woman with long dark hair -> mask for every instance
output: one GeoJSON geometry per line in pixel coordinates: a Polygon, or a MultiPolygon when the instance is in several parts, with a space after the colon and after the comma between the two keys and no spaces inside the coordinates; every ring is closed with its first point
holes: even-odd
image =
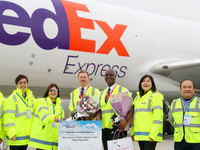
{"type": "Polygon", "coordinates": [[[64,110],[61,105],[61,102],[59,89],[57,85],[52,83],[48,87],[46,91],[41,99],[38,99],[38,104],[36,108],[32,127],[30,139],[29,146],[34,147],[38,150],[45,149],[57,150],[58,146],[58,121],[62,119],[64,119],[64,110]]]}
{"type": "Polygon", "coordinates": [[[137,95],[134,100],[134,111],[133,120],[134,118],[133,125],[131,132],[132,140],[138,141],[139,143],[140,150],[155,150],[157,142],[162,142],[163,124],[163,102],[164,98],[163,95],[156,90],[156,86],[152,77],[152,76],[148,75],[144,75],[141,79],[139,83],[139,92],[137,92],[137,95]]]}

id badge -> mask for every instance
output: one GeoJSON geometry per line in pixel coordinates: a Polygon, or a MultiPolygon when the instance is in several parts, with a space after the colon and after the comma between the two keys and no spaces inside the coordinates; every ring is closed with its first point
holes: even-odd
{"type": "Polygon", "coordinates": [[[184,115],[183,125],[190,125],[191,117],[190,115],[184,115]]]}
{"type": "Polygon", "coordinates": [[[57,127],[57,123],[53,122],[52,125],[53,128],[56,128],[57,127]]]}
{"type": "Polygon", "coordinates": [[[26,110],[26,117],[27,119],[31,119],[31,110],[26,110]]]}

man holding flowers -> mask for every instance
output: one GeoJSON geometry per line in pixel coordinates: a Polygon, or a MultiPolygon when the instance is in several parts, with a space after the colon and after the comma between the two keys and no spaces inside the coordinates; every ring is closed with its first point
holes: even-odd
{"type": "Polygon", "coordinates": [[[86,96],[90,97],[94,97],[95,100],[98,101],[100,91],[98,91],[100,90],[89,85],[90,78],[89,77],[89,73],[87,71],[83,70],[78,73],[78,81],[80,85],[81,86],[75,89],[75,90],[70,93],[70,103],[69,108],[70,112],[69,113],[69,117],[74,115],[77,111],[76,109],[77,103],[79,100],[86,96]]]}
{"type": "MultiPolygon", "coordinates": [[[[105,77],[104,77],[108,87],[101,92],[100,95],[99,101],[100,103],[100,109],[101,109],[97,114],[96,116],[98,121],[102,119],[102,138],[104,149],[105,150],[107,150],[107,141],[113,139],[114,133],[118,129],[113,129],[113,122],[111,121],[111,117],[113,116],[115,112],[113,109],[109,100],[111,97],[111,95],[113,95],[124,92],[128,91],[128,89],[120,85],[119,85],[115,82],[116,78],[116,75],[114,70],[112,69],[108,69],[105,73],[105,77]]],[[[117,131],[118,133],[123,131],[124,135],[127,136],[127,131],[124,131],[124,129],[127,125],[129,121],[130,120],[126,118],[126,119],[120,121],[120,124],[118,125],[117,126],[119,130],[117,131]]],[[[122,135],[121,137],[123,137],[122,135]]]]}

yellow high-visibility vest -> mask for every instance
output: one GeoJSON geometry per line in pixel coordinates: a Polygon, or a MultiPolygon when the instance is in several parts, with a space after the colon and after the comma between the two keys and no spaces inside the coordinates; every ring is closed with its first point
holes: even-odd
{"type": "Polygon", "coordinates": [[[134,135],[134,140],[137,141],[150,141],[150,136],[154,141],[161,142],[162,142],[163,132],[163,101],[164,99],[162,94],[157,91],[153,93],[151,90],[146,93],[146,94],[141,97],[140,96],[138,91],[137,94],[137,95],[134,100],[134,106],[133,125],[131,131],[131,136],[134,135]]]}
{"type": "Polygon", "coordinates": [[[169,114],[169,118],[170,124],[171,122],[174,127],[174,141],[177,142],[181,142],[184,136],[187,143],[200,143],[200,98],[196,97],[190,102],[190,103],[188,112],[183,113],[183,109],[182,105],[181,98],[173,100],[169,114]],[[183,125],[183,121],[184,115],[189,115],[191,116],[190,123],[189,125],[183,125]]]}
{"type": "Polygon", "coordinates": [[[21,90],[17,88],[8,98],[5,102],[4,107],[3,115],[4,129],[6,133],[7,144],[10,145],[28,145],[29,140],[30,136],[31,128],[33,119],[34,111],[34,105],[35,99],[33,95],[31,90],[27,89],[26,92],[26,96],[24,100],[24,97],[22,95],[22,90],[21,90]],[[16,141],[12,141],[11,138],[16,135],[16,141]],[[27,112],[30,114],[28,118],[27,117],[27,112]]]}
{"type": "MultiPolygon", "coordinates": [[[[107,103],[105,102],[105,98],[107,93],[107,89],[103,89],[105,90],[101,91],[99,99],[100,105],[102,116],[102,129],[106,128],[110,129],[114,128],[112,127],[113,123],[111,120],[111,118],[115,112],[112,107],[108,99],[107,103]]],[[[128,89],[122,86],[117,84],[112,93],[110,96],[113,95],[124,92],[124,91],[128,91],[128,89]]]]}
{"type": "Polygon", "coordinates": [[[56,104],[53,104],[51,99],[48,97],[46,98],[44,98],[38,99],[39,103],[37,107],[36,108],[33,123],[30,137],[29,146],[41,149],[50,150],[57,150],[58,146],[58,135],[59,123],[55,123],[54,120],[55,116],[61,120],[63,120],[65,116],[64,114],[64,110],[61,105],[61,101],[59,97],[56,98],[56,104]]]}

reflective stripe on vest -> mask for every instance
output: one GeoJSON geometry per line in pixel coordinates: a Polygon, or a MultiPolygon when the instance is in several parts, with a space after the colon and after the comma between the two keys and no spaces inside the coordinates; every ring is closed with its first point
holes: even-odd
{"type": "Polygon", "coordinates": [[[38,114],[34,114],[34,117],[39,118],[39,115],[38,114]]]}
{"type": "MultiPolygon", "coordinates": [[[[144,132],[140,131],[142,132],[138,131],[140,132],[134,132],[134,135],[149,136],[150,132],[144,132]]],[[[162,137],[164,135],[162,133],[158,133],[158,136],[162,137]]]]}
{"type": "MultiPolygon", "coordinates": [[[[153,97],[156,93],[155,92],[150,96],[148,102],[149,100],[147,109],[145,108],[139,108],[134,110],[134,114],[136,114],[138,112],[151,112],[156,109],[162,109],[163,111],[163,108],[159,106],[154,106],[152,110],[151,107],[151,101],[153,98],[153,97]]],[[[137,100],[136,99],[136,101],[137,101],[137,100]]]]}
{"type": "Polygon", "coordinates": [[[93,86],[92,89],[92,95],[90,95],[94,97],[95,92],[95,88],[93,86]]]}
{"type": "Polygon", "coordinates": [[[16,117],[20,116],[19,115],[19,112],[17,100],[15,93],[13,96],[14,101],[16,104],[16,111],[15,114],[16,112],[16,117]]]}
{"type": "MultiPolygon", "coordinates": [[[[16,95],[13,95],[14,102],[16,103],[16,117],[26,116],[26,112],[19,113],[19,108],[18,108],[17,98],[16,98],[16,95]]],[[[10,113],[11,112],[11,113],[14,113],[12,112],[13,110],[8,110],[8,112],[7,113],[10,113]],[[9,112],[9,111],[11,111],[9,112]]],[[[31,112],[31,115],[34,115],[34,113],[33,112],[31,112]]]]}
{"type": "Polygon", "coordinates": [[[46,117],[50,115],[50,113],[48,113],[44,115],[41,120],[43,121],[47,118],[46,117]]]}
{"type": "Polygon", "coordinates": [[[45,99],[46,105],[47,103],[47,108],[49,108],[49,103],[48,105],[47,99],[45,99]]]}
{"type": "Polygon", "coordinates": [[[4,102],[3,100],[0,110],[0,118],[2,115],[4,102]]]}
{"type": "Polygon", "coordinates": [[[58,146],[58,143],[55,142],[45,141],[34,138],[30,138],[30,141],[33,142],[34,142],[46,145],[58,146]]]}
{"type": "Polygon", "coordinates": [[[106,89],[105,89],[101,92],[99,100],[100,99],[101,100],[102,95],[106,89]]]}
{"type": "MultiPolygon", "coordinates": [[[[199,106],[200,100],[199,96],[196,101],[196,103],[195,108],[191,108],[190,107],[189,112],[200,112],[199,106]]],[[[173,106],[171,111],[172,113],[177,112],[182,112],[183,110],[183,108],[177,108],[179,109],[175,108],[175,107],[178,100],[177,98],[176,100],[174,100],[173,106]]]]}
{"type": "Polygon", "coordinates": [[[157,120],[153,120],[153,124],[158,124],[162,125],[162,121],[157,120]]]}
{"type": "Polygon", "coordinates": [[[15,123],[7,123],[9,124],[4,124],[4,127],[14,127],[15,125],[15,123]]]}
{"type": "Polygon", "coordinates": [[[43,109],[49,110],[48,107],[41,107],[38,109],[38,113],[43,109]]]}
{"type": "MultiPolygon", "coordinates": [[[[191,108],[190,107],[189,112],[200,112],[199,106],[200,100],[199,96],[196,101],[196,103],[195,108],[191,108]]],[[[179,112],[183,112],[183,108],[175,108],[176,104],[179,99],[175,99],[177,100],[174,100],[173,106],[171,112],[174,113],[179,112]]],[[[186,127],[193,127],[200,128],[200,124],[192,124],[188,125],[184,125],[186,127]]],[[[183,124],[181,122],[180,124],[176,124],[173,126],[178,127],[183,127],[183,124]]]]}
{"type": "Polygon", "coordinates": [[[62,118],[61,121],[65,119],[63,118],[62,117],[63,111],[62,108],[60,108],[61,112],[61,118],[62,118]]]}
{"type": "Polygon", "coordinates": [[[32,98],[32,108],[34,108],[34,103],[32,98]]]}
{"type": "MultiPolygon", "coordinates": [[[[99,98],[100,100],[101,101],[102,94],[103,94],[106,89],[104,89],[101,93],[99,98]]],[[[99,105],[101,109],[101,102],[100,101],[99,105]]]]}
{"type": "Polygon", "coordinates": [[[15,115],[15,110],[7,110],[3,112],[3,114],[10,113],[14,113],[15,115]]]}
{"type": "MultiPolygon", "coordinates": [[[[30,136],[20,136],[15,138],[17,139],[15,140],[26,140],[30,138],[30,136]]],[[[6,138],[7,140],[11,140],[7,135],[6,138]]]]}
{"type": "Polygon", "coordinates": [[[108,109],[110,110],[104,110],[103,109],[102,114],[109,113],[114,113],[116,112],[112,109],[108,109]]]}

